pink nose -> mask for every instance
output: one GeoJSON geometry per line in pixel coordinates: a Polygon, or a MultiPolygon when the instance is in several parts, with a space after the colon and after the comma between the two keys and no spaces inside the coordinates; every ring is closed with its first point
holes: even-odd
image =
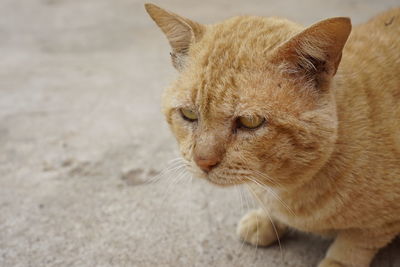
{"type": "Polygon", "coordinates": [[[195,155],[194,160],[199,167],[205,172],[209,172],[210,171],[221,162],[220,161],[217,157],[212,158],[206,158],[206,159],[196,156],[195,155]]]}

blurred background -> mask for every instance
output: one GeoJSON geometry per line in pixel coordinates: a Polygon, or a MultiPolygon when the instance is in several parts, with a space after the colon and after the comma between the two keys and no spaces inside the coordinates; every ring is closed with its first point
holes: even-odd
{"type": "MultiPolygon", "coordinates": [[[[298,233],[292,233],[282,240],[282,248],[276,245],[266,249],[258,249],[242,244],[235,235],[236,224],[245,211],[254,206],[254,201],[240,188],[219,188],[202,181],[181,176],[183,183],[170,184],[180,174],[173,171],[161,176],[161,183],[145,183],[169,166],[168,162],[178,156],[175,142],[161,114],[159,104],[162,90],[177,76],[170,63],[168,42],[143,9],[143,0],[0,0],[0,266],[271,266],[314,266],[323,256],[329,241],[298,233]]],[[[355,24],[362,22],[379,12],[399,4],[398,0],[335,0],[331,1],[259,0],[249,1],[227,0],[206,0],[198,1],[158,0],[156,4],[182,15],[203,23],[213,23],[235,15],[283,16],[306,25],[331,16],[350,16],[355,24]]],[[[400,266],[400,241],[396,241],[380,253],[372,266],[379,267],[400,266]]]]}

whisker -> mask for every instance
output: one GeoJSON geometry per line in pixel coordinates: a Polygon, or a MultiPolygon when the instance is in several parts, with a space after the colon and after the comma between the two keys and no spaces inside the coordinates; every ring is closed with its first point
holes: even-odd
{"type": "MultiPolygon", "coordinates": [[[[258,246],[260,236],[259,227],[259,221],[258,216],[256,216],[257,228],[256,233],[257,231],[257,237],[256,246],[254,258],[256,259],[257,256],[258,246]]],[[[253,200],[254,205],[255,205],[254,201],[254,197],[253,200]]]]}
{"type": "Polygon", "coordinates": [[[279,201],[293,216],[296,216],[295,212],[276,194],[273,190],[261,184],[261,183],[254,179],[249,177],[246,178],[251,181],[261,188],[262,189],[266,190],[269,193],[279,201]]]}
{"type": "Polygon", "coordinates": [[[175,170],[177,172],[176,176],[171,177],[170,175],[169,178],[167,181],[169,181],[169,183],[165,188],[164,192],[163,193],[162,203],[163,203],[167,202],[165,201],[169,195],[169,193],[176,184],[184,177],[185,171],[185,166],[181,166],[181,167],[175,170]]]}
{"type": "Polygon", "coordinates": [[[157,218],[161,215],[164,210],[164,207],[171,202],[166,201],[169,196],[170,198],[170,192],[174,190],[174,187],[184,179],[187,173],[185,166],[187,166],[185,164],[181,164],[177,166],[174,166],[167,171],[164,176],[168,179],[164,179],[167,183],[162,193],[160,198],[161,202],[159,206],[158,207],[158,211],[160,212],[155,212],[152,219],[151,218],[151,223],[154,223],[155,220],[158,219],[157,221],[161,222],[163,221],[157,218]]]}
{"type": "Polygon", "coordinates": [[[149,179],[146,183],[149,184],[155,183],[160,181],[164,176],[180,167],[181,166],[169,166],[163,170],[157,175],[149,179]]]}
{"type": "MultiPolygon", "coordinates": [[[[161,202],[159,206],[158,205],[158,210],[160,211],[164,210],[164,206],[168,203],[167,202],[166,200],[169,195],[168,193],[171,191],[174,185],[174,181],[175,183],[177,179],[176,177],[175,179],[170,176],[169,175],[169,179],[165,180],[168,182],[168,185],[166,186],[161,194],[161,198],[160,196],[161,202]]],[[[182,173],[185,169],[183,164],[182,166],[174,167],[172,171],[171,169],[167,174],[171,175],[171,172],[174,172],[178,174],[178,175],[182,175],[182,173]]],[[[156,211],[150,221],[151,224],[155,222],[154,221],[160,213],[156,211]]]]}
{"type": "Polygon", "coordinates": [[[257,170],[251,170],[263,178],[270,182],[274,185],[277,186],[282,187],[282,185],[274,179],[267,174],[265,173],[263,173],[257,170]]]}
{"type": "MultiPolygon", "coordinates": [[[[257,235],[256,246],[255,251],[254,258],[256,258],[258,249],[259,237],[260,236],[259,233],[259,225],[258,216],[256,216],[257,230],[257,235]]],[[[250,198],[253,204],[253,208],[254,210],[257,206],[254,200],[254,197],[250,198]]]]}
{"type": "Polygon", "coordinates": [[[253,189],[249,186],[248,187],[249,191],[251,192],[253,196],[257,199],[260,204],[261,207],[267,215],[272,225],[277,238],[278,243],[280,250],[281,257],[282,261],[284,258],[281,243],[277,229],[270,215],[270,214],[265,208],[262,201],[261,200],[253,189]]]}
{"type": "Polygon", "coordinates": [[[187,174],[186,169],[184,168],[182,169],[181,169],[179,174],[177,175],[173,184],[174,185],[176,185],[182,182],[187,174]]]}
{"type": "MultiPolygon", "coordinates": [[[[188,220],[188,218],[192,218],[193,211],[192,210],[193,207],[192,202],[194,201],[189,201],[189,212],[186,212],[185,215],[185,221],[184,223],[187,228],[188,232],[190,230],[188,220]]],[[[193,187],[191,186],[193,182],[193,177],[194,176],[190,175],[190,178],[185,181],[187,181],[186,185],[189,184],[189,190],[185,190],[186,193],[189,192],[189,196],[190,200],[192,200],[193,192],[193,187]]],[[[185,169],[186,174],[189,174],[186,170],[185,169]]]]}
{"type": "MultiPolygon", "coordinates": [[[[243,198],[242,193],[242,192],[238,186],[239,185],[235,185],[235,187],[239,194],[241,203],[241,208],[242,216],[246,214],[243,212],[244,206],[243,198]]],[[[245,242],[243,238],[242,240],[241,245],[239,249],[239,252],[241,252],[244,244],[245,242]]],[[[247,236],[248,234],[248,230],[247,228],[246,235],[247,236]]]]}
{"type": "Polygon", "coordinates": [[[175,159],[175,161],[165,168],[157,175],[153,177],[147,181],[148,184],[157,182],[159,180],[166,174],[180,168],[181,167],[186,165],[187,163],[182,159],[179,160],[181,161],[176,161],[179,159],[175,159]]]}

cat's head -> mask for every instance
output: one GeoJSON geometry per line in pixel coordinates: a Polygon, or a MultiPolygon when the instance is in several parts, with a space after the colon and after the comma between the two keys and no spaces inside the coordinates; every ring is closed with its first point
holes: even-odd
{"type": "Polygon", "coordinates": [[[222,185],[237,184],[252,180],[269,186],[290,187],[303,183],[316,172],[327,160],[332,153],[337,134],[337,127],[336,107],[331,84],[341,59],[342,50],[351,30],[351,24],[349,18],[334,18],[322,21],[304,30],[301,26],[284,19],[255,17],[235,17],[214,25],[202,25],[162,9],[152,4],[146,4],[146,10],[165,34],[172,48],[171,56],[173,65],[179,72],[179,77],[165,92],[163,99],[163,109],[167,120],[180,146],[181,153],[191,166],[194,173],[214,183],[222,185]]]}

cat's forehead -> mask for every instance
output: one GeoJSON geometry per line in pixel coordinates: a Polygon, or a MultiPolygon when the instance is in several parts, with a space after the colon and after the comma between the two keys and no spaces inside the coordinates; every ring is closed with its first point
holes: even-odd
{"type": "Polygon", "coordinates": [[[284,19],[253,17],[237,17],[216,25],[210,26],[200,42],[194,45],[191,49],[188,66],[181,74],[175,85],[175,94],[173,106],[190,106],[195,108],[204,115],[211,113],[215,116],[223,117],[246,113],[258,113],[260,108],[268,107],[268,98],[279,92],[279,81],[273,75],[267,60],[268,53],[295,34],[299,30],[298,26],[284,19]]]}
{"type": "Polygon", "coordinates": [[[193,63],[198,65],[203,68],[212,72],[218,74],[220,70],[224,72],[225,68],[219,68],[222,66],[234,69],[239,69],[251,65],[259,64],[277,47],[289,39],[301,30],[301,26],[285,19],[273,17],[240,16],[231,18],[218,24],[208,26],[202,38],[199,42],[193,44],[191,48],[190,56],[194,61],[193,63]]]}
{"type": "Polygon", "coordinates": [[[285,113],[297,114],[310,105],[309,101],[310,97],[302,97],[300,84],[299,86],[293,81],[285,79],[278,74],[273,68],[268,69],[253,69],[236,71],[228,69],[226,72],[222,72],[218,79],[212,79],[208,80],[200,73],[196,74],[184,75],[179,79],[167,94],[170,100],[168,104],[169,108],[180,108],[184,107],[193,109],[202,116],[212,119],[227,119],[247,115],[263,115],[267,116],[282,112],[285,113]]]}
{"type": "Polygon", "coordinates": [[[227,70],[225,73],[221,73],[219,79],[208,80],[200,75],[190,77],[184,76],[176,85],[173,99],[175,107],[188,107],[193,108],[203,115],[212,114],[220,118],[248,114],[255,114],[259,113],[268,106],[268,99],[274,95],[273,91],[278,89],[277,83],[274,79],[268,78],[265,72],[253,71],[250,74],[248,71],[240,72],[231,70],[227,70]]]}

